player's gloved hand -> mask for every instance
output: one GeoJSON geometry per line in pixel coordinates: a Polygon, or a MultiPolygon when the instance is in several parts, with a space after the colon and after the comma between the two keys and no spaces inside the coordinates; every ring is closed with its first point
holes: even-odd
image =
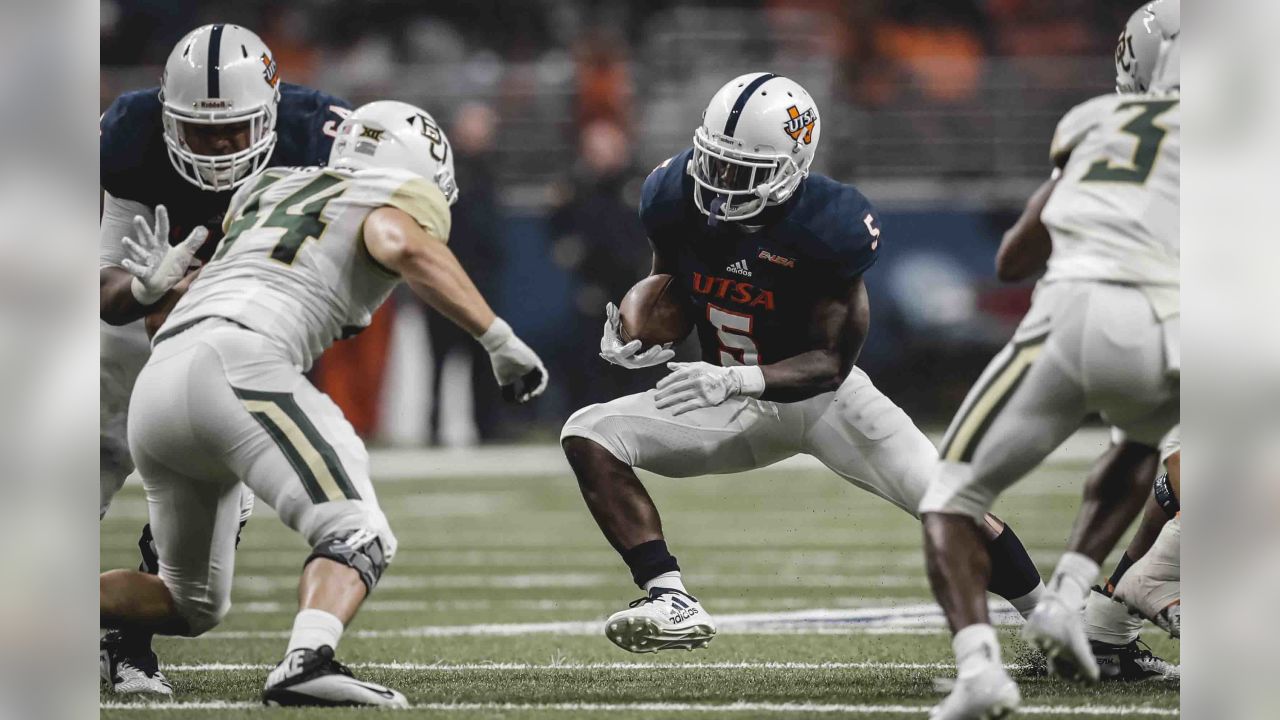
{"type": "Polygon", "coordinates": [[[525,343],[516,336],[510,326],[500,318],[496,318],[489,328],[475,339],[488,351],[495,378],[501,387],[504,401],[523,403],[541,394],[548,383],[548,374],[539,356],[525,343]]]}
{"type": "Polygon", "coordinates": [[[123,238],[123,245],[130,256],[122,261],[122,268],[134,276],[131,285],[131,292],[140,305],[149,306],[155,303],[187,274],[196,253],[208,237],[208,229],[198,225],[182,242],[174,246],[169,246],[169,222],[167,210],[163,205],[158,205],[155,212],[155,228],[150,228],[141,216],[135,216],[134,221],[137,239],[123,238]]]}
{"type": "Polygon", "coordinates": [[[673,415],[679,415],[692,410],[719,405],[734,396],[758,397],[766,389],[763,373],[759,366],[720,367],[704,362],[681,363],[673,362],[666,365],[672,372],[657,383],[656,404],[659,409],[670,409],[673,415]]]}
{"type": "Polygon", "coordinates": [[[619,334],[620,322],[618,308],[611,302],[606,305],[606,319],[600,345],[600,356],[609,362],[628,369],[637,369],[662,364],[672,359],[675,355],[669,344],[653,346],[641,352],[642,342],[638,339],[623,344],[619,334]]]}

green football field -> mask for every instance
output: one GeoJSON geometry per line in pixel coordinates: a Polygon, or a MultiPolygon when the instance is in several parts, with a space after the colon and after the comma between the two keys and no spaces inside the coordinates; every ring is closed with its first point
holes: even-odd
{"type": "MultiPolygon", "coordinates": [[[[809,463],[792,463],[743,475],[679,480],[644,477],[663,515],[669,545],[682,564],[687,585],[720,623],[720,635],[704,651],[633,655],[614,647],[602,634],[602,619],[639,595],[621,561],[604,541],[587,513],[570,472],[547,451],[398,454],[391,463],[375,460],[378,494],[399,539],[398,555],[344,638],[338,653],[360,676],[401,689],[416,707],[397,716],[445,718],[609,718],[921,717],[942,697],[934,679],[953,676],[949,639],[929,595],[915,520],[809,463]]],[[[308,548],[260,505],[238,551],[234,607],[223,625],[200,639],[161,639],[156,648],[177,695],[171,703],[136,703],[102,694],[103,718],[356,717],[364,710],[268,710],[257,705],[261,683],[284,649],[294,612],[297,575],[308,548]]],[[[1164,682],[1080,686],[1042,677],[1010,626],[1004,630],[1005,659],[1021,682],[1026,715],[1117,717],[1177,715],[1178,686],[1164,682]]],[[[996,511],[1012,523],[1046,575],[1063,546],[1087,464],[1082,459],[1052,461],[1002,499],[996,511]]],[[[146,514],[140,487],[129,485],[102,524],[102,568],[137,566],[136,536],[146,514]]],[[[1179,646],[1149,625],[1143,636],[1158,654],[1177,662],[1179,646]]]]}

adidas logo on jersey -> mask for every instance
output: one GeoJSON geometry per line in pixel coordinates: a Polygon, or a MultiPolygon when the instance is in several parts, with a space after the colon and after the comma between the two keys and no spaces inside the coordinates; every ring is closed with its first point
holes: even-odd
{"type": "Polygon", "coordinates": [[[752,273],[748,267],[745,258],[732,264],[725,269],[729,272],[732,272],[747,277],[751,277],[752,273]]]}

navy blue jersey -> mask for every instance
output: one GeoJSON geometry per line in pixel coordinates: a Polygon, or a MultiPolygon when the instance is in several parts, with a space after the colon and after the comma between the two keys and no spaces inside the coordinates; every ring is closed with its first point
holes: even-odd
{"type": "Polygon", "coordinates": [[[812,313],[819,300],[833,296],[846,297],[851,282],[875,263],[879,241],[878,213],[856,188],[812,173],[786,203],[769,208],[746,223],[761,223],[753,228],[741,222],[709,223],[693,201],[695,182],[685,169],[693,152],[690,148],[654,169],[643,185],[639,214],[656,252],[675,260],[677,280],[692,303],[703,359],[717,365],[770,364],[814,349],[812,313]]]}
{"type": "MultiPolygon", "coordinates": [[[[139,202],[149,207],[165,205],[171,218],[170,241],[176,245],[196,226],[205,225],[211,236],[202,247],[200,255],[203,260],[213,252],[221,238],[222,219],[235,190],[216,192],[200,189],[182,177],[171,164],[164,138],[159,87],[122,94],[103,115],[100,126],[100,181],[104,190],[117,198],[139,202]]],[[[345,101],[317,90],[282,82],[276,122],[277,141],[267,166],[300,166],[326,164],[337,126],[351,106],[345,101]]]]}

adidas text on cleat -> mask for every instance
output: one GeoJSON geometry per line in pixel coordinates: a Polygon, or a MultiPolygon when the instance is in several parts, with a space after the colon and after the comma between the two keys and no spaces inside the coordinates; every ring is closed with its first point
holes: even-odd
{"type": "Polygon", "coordinates": [[[930,712],[930,720],[994,720],[1011,716],[1022,701],[1017,685],[1000,665],[992,664],[983,671],[965,678],[956,679],[948,696],[930,712]]]}
{"type": "Polygon", "coordinates": [[[173,697],[172,685],[159,670],[157,656],[150,650],[128,652],[123,634],[118,631],[112,631],[103,636],[100,642],[100,676],[104,685],[115,694],[141,694],[173,697]]]}
{"type": "Polygon", "coordinates": [[[1050,672],[1066,679],[1093,682],[1098,681],[1100,673],[1098,665],[1090,649],[1090,644],[1084,629],[1081,608],[1072,608],[1058,595],[1046,592],[1022,630],[1021,638],[1043,653],[1050,672]]]}
{"type": "Polygon", "coordinates": [[[348,668],[335,660],[333,649],[326,645],[317,649],[299,648],[288,654],[269,675],[262,696],[263,704],[270,706],[313,706],[326,707],[349,706],[375,706],[397,708],[409,708],[406,698],[399,692],[377,684],[356,679],[348,668]]]}
{"type": "Polygon", "coordinates": [[[672,649],[692,649],[705,647],[716,635],[715,623],[694,597],[673,589],[654,587],[647,596],[632,602],[628,609],[615,613],[606,621],[605,634],[615,644],[625,650],[636,653],[646,653],[672,649]]]}
{"type": "Polygon", "coordinates": [[[1098,641],[1091,641],[1090,646],[1099,667],[1101,679],[1105,681],[1140,681],[1150,679],[1177,681],[1180,677],[1180,667],[1154,655],[1146,645],[1140,641],[1134,641],[1124,645],[1116,645],[1098,641]]]}

